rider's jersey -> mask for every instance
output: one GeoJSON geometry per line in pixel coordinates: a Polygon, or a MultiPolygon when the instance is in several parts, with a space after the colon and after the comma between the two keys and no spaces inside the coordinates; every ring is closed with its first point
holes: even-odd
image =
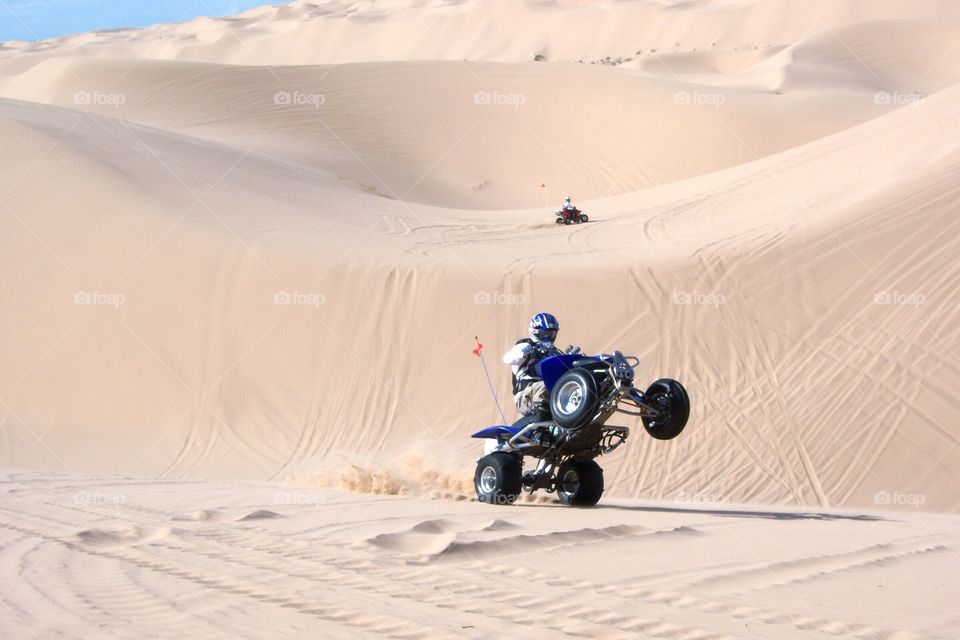
{"type": "Polygon", "coordinates": [[[559,354],[560,350],[550,342],[535,342],[527,337],[518,341],[511,350],[503,356],[503,362],[512,366],[514,393],[518,393],[530,384],[541,379],[535,365],[547,356],[559,354]]]}

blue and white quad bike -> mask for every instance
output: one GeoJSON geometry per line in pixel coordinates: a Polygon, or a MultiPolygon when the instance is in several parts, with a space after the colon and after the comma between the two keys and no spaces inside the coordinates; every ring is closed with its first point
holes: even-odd
{"type": "Polygon", "coordinates": [[[594,458],[611,452],[626,440],[630,432],[629,427],[606,425],[607,420],[616,412],[639,416],[648,434],[656,439],[669,440],[679,435],[687,423],[690,408],[686,389],[673,379],[659,379],[642,392],[633,387],[634,369],[640,360],[616,352],[612,355],[585,356],[576,352],[547,357],[539,363],[540,374],[550,394],[548,411],[541,415],[527,416],[509,426],[501,425],[492,426],[475,433],[472,437],[485,439],[485,456],[478,460],[475,476],[475,488],[479,501],[493,504],[512,504],[522,491],[532,492],[542,488],[549,493],[556,492],[561,502],[568,505],[593,506],[598,502],[604,489],[603,471],[594,458]],[[537,459],[538,463],[532,471],[522,472],[525,455],[537,459]]]}

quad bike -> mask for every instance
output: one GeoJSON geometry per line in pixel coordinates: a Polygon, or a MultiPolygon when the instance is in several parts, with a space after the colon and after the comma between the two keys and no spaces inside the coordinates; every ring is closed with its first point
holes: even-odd
{"type": "Polygon", "coordinates": [[[643,393],[633,386],[634,370],[640,360],[616,352],[612,355],[585,356],[569,349],[567,353],[547,357],[538,364],[540,373],[549,393],[549,408],[540,415],[525,416],[510,426],[494,425],[476,433],[471,437],[485,439],[485,456],[478,460],[475,475],[475,488],[479,501],[493,504],[512,504],[523,490],[530,493],[539,489],[556,494],[563,504],[579,506],[593,506],[598,502],[604,489],[603,471],[594,458],[614,451],[630,434],[629,427],[606,425],[607,420],[616,412],[640,417],[646,432],[655,439],[668,440],[679,435],[687,423],[690,407],[686,389],[672,378],[654,381],[643,393]],[[523,463],[526,456],[539,460],[534,470],[523,473],[523,463]]]}
{"type": "Polygon", "coordinates": [[[556,218],[556,224],[576,224],[588,222],[588,215],[577,209],[569,210],[561,208],[555,212],[556,218]]]}

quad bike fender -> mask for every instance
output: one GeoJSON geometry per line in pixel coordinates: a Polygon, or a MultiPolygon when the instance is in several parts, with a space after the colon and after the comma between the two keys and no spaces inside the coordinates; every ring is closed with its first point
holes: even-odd
{"type": "Polygon", "coordinates": [[[540,361],[537,366],[542,380],[543,380],[548,391],[552,391],[553,387],[559,378],[573,366],[573,362],[578,359],[583,357],[582,354],[561,354],[559,355],[551,356],[540,361]]]}
{"type": "Polygon", "coordinates": [[[495,425],[483,429],[475,433],[470,437],[474,438],[478,438],[482,439],[487,438],[499,439],[503,438],[507,439],[517,434],[522,428],[503,425],[495,425]]]}

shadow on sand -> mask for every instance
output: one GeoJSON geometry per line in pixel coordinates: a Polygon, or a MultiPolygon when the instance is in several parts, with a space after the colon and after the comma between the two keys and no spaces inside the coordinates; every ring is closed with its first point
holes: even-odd
{"type": "Polygon", "coordinates": [[[879,521],[889,521],[881,516],[862,514],[851,514],[816,512],[806,512],[713,508],[699,508],[671,506],[599,504],[589,508],[653,512],[712,515],[722,517],[758,518],[776,520],[821,520],[828,521],[832,520],[874,522],[879,521]]]}
{"type": "MultiPolygon", "coordinates": [[[[721,517],[755,518],[786,521],[807,520],[835,521],[888,522],[892,520],[877,515],[833,513],[805,511],[787,511],[759,510],[727,508],[699,508],[676,506],[601,504],[590,507],[576,507],[566,506],[562,508],[603,509],[629,511],[711,515],[721,517]]],[[[514,506],[529,507],[545,507],[556,508],[560,506],[558,502],[551,503],[518,503],[514,506]]]]}

